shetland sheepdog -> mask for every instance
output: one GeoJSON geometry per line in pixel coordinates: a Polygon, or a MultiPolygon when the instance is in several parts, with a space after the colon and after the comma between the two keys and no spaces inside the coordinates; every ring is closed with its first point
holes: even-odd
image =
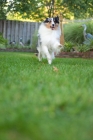
{"type": "Polygon", "coordinates": [[[53,59],[54,59],[56,54],[58,54],[63,47],[60,43],[60,39],[61,31],[59,23],[59,17],[57,16],[58,17],[49,18],[45,18],[47,19],[43,22],[41,24],[38,31],[38,44],[37,48],[38,52],[38,58],[40,62],[42,59],[43,58],[47,58],[48,62],[48,64],[51,64],[53,59]]]}

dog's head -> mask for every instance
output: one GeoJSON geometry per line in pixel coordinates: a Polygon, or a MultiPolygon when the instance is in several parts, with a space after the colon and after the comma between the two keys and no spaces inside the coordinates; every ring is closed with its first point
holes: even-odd
{"type": "Polygon", "coordinates": [[[56,30],[59,24],[59,17],[58,16],[56,17],[50,18],[46,18],[46,21],[45,19],[44,23],[47,28],[51,28],[52,30],[56,30]]]}

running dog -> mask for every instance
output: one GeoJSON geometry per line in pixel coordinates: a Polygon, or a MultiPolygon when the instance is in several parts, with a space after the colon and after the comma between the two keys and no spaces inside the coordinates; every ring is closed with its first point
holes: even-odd
{"type": "Polygon", "coordinates": [[[60,39],[61,31],[59,23],[59,17],[57,16],[58,17],[50,18],[46,18],[46,20],[42,23],[41,24],[38,31],[38,44],[37,48],[38,52],[38,58],[40,62],[42,59],[43,58],[47,58],[49,64],[51,64],[53,59],[55,58],[55,54],[58,54],[63,47],[60,43],[60,39]]]}

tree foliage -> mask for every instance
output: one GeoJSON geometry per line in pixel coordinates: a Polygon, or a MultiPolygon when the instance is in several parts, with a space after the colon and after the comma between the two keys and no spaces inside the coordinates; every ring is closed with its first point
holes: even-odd
{"type": "Polygon", "coordinates": [[[74,17],[79,18],[87,18],[85,17],[89,18],[87,17],[92,17],[93,13],[93,0],[81,0],[83,1],[79,0],[69,0],[71,1],[67,0],[63,0],[62,4],[63,4],[64,7],[68,9],[68,10],[74,14],[74,17]]]}
{"type": "Polygon", "coordinates": [[[6,9],[5,8],[7,4],[7,1],[5,0],[0,0],[0,19],[6,19],[6,9]]]}
{"type": "Polygon", "coordinates": [[[63,12],[63,16],[66,18],[70,18],[73,14],[74,13],[71,13],[69,9],[64,7],[63,4],[63,0],[15,0],[11,1],[8,5],[8,11],[14,13],[16,13],[22,16],[22,18],[28,18],[36,20],[42,20],[46,17],[50,17],[54,15],[59,15],[61,11],[62,14],[63,12]]]}
{"type": "Polygon", "coordinates": [[[92,16],[93,10],[93,0],[62,0],[0,0],[0,17],[7,17],[5,16],[9,13],[13,13],[13,14],[17,13],[17,15],[21,15],[22,18],[28,18],[36,20],[42,20],[46,17],[48,17],[59,14],[60,12],[63,13],[63,17],[67,18],[71,18],[72,15],[75,18],[87,18],[92,16]]]}

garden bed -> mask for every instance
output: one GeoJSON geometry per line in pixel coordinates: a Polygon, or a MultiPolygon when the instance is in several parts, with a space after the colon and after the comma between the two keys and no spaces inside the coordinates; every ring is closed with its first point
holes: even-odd
{"type": "MultiPolygon", "coordinates": [[[[63,52],[59,53],[56,57],[65,58],[93,58],[93,50],[89,50],[91,51],[83,52],[63,52]]],[[[37,56],[37,50],[33,49],[23,48],[20,49],[16,48],[7,48],[5,49],[0,49],[1,52],[4,52],[2,51],[7,52],[29,52],[36,53],[37,56]]]]}
{"type": "Polygon", "coordinates": [[[36,49],[26,48],[9,48],[1,49],[0,47],[0,51],[3,52],[3,51],[6,52],[31,52],[36,53],[38,51],[36,49]]]}
{"type": "Polygon", "coordinates": [[[60,57],[73,58],[93,58],[93,51],[89,51],[85,52],[62,52],[55,57],[60,57]]]}

